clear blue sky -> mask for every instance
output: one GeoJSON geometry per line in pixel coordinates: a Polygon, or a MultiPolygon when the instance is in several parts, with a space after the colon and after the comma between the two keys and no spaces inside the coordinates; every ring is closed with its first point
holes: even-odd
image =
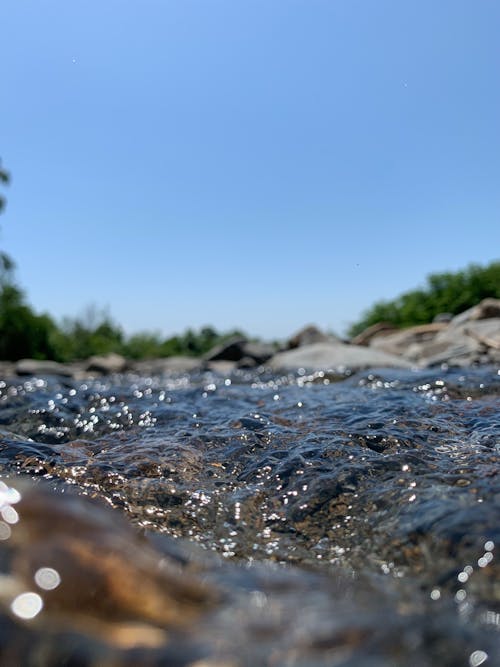
{"type": "Polygon", "coordinates": [[[34,308],[59,317],[79,314],[89,303],[106,306],[128,332],[154,328],[168,334],[208,323],[222,330],[237,326],[264,338],[284,337],[308,321],[341,332],[375,301],[421,285],[429,272],[459,269],[471,262],[484,264],[500,257],[500,4],[497,0],[30,0],[3,0],[0,12],[2,71],[0,82],[0,158],[12,174],[0,244],[18,262],[18,278],[34,308]]]}

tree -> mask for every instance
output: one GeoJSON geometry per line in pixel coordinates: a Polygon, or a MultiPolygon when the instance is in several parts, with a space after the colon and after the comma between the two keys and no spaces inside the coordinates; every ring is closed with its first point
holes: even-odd
{"type": "MultiPolygon", "coordinates": [[[[1,163],[1,159],[0,161],[0,183],[4,185],[8,184],[10,180],[10,176],[7,171],[3,170],[1,163]]],[[[1,213],[5,206],[5,199],[0,194],[0,213],[1,213]]]]}

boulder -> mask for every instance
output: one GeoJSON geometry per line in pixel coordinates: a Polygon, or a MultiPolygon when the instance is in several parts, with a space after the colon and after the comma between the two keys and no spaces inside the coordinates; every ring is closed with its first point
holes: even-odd
{"type": "Polygon", "coordinates": [[[211,349],[204,357],[205,362],[220,361],[228,361],[239,362],[245,358],[253,360],[255,366],[263,363],[269,359],[274,353],[274,348],[271,344],[251,342],[244,338],[233,338],[228,341],[211,349]]]}
{"type": "Polygon", "coordinates": [[[437,334],[431,342],[411,346],[405,353],[405,357],[416,362],[422,366],[433,366],[445,363],[449,365],[465,366],[477,363],[495,363],[497,355],[493,352],[500,349],[500,317],[496,318],[465,320],[457,325],[455,321],[437,334]]]}
{"type": "Polygon", "coordinates": [[[309,370],[339,370],[343,369],[358,370],[375,367],[388,367],[411,368],[412,364],[406,360],[388,353],[363,346],[351,345],[340,343],[321,342],[278,353],[270,360],[269,365],[272,370],[295,370],[302,368],[309,370]]]}
{"type": "Polygon", "coordinates": [[[119,373],[125,371],[127,367],[127,361],[123,356],[113,353],[105,355],[98,355],[90,357],[87,362],[85,369],[89,372],[97,372],[106,375],[106,374],[119,373]]]}
{"type": "Polygon", "coordinates": [[[132,371],[142,375],[160,375],[172,373],[185,373],[197,370],[201,368],[201,364],[200,359],[184,356],[173,356],[171,357],[137,361],[133,363],[130,368],[132,371]]]}
{"type": "Polygon", "coordinates": [[[369,345],[372,339],[379,336],[385,336],[399,330],[391,324],[386,322],[379,322],[368,327],[350,341],[353,345],[369,345]]]}
{"type": "Polygon", "coordinates": [[[411,345],[426,343],[434,340],[437,334],[446,329],[448,325],[445,323],[430,323],[432,324],[419,325],[411,327],[381,336],[374,337],[370,342],[370,347],[395,355],[405,355],[411,345]]]}
{"type": "Polygon", "coordinates": [[[73,370],[66,365],[57,362],[44,360],[23,359],[16,362],[15,367],[15,371],[17,375],[24,376],[57,375],[67,377],[73,377],[73,370]]]}
{"type": "Polygon", "coordinates": [[[450,325],[452,327],[457,327],[466,322],[474,321],[492,318],[500,318],[500,299],[490,298],[485,298],[480,303],[457,315],[451,320],[450,325]]]}
{"type": "Polygon", "coordinates": [[[288,341],[286,345],[287,349],[293,349],[307,345],[310,345],[314,343],[326,343],[341,342],[340,339],[332,334],[327,334],[323,332],[317,327],[314,325],[308,325],[303,328],[293,335],[288,341]]]}

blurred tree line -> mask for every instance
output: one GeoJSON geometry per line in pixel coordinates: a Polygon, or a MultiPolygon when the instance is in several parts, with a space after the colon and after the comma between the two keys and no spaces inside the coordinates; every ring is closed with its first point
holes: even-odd
{"type": "MultiPolygon", "coordinates": [[[[243,334],[237,330],[222,334],[208,326],[196,331],[189,329],[181,335],[165,338],[158,333],[148,332],[125,336],[120,326],[115,323],[107,311],[90,307],[79,317],[66,319],[59,325],[47,314],[36,314],[27,303],[24,292],[15,284],[15,264],[7,254],[0,252],[0,360],[17,360],[23,358],[48,359],[64,362],[79,359],[85,359],[93,355],[115,352],[133,359],[158,358],[176,355],[201,356],[215,345],[223,342],[233,336],[243,334]]],[[[0,162],[0,185],[6,186],[11,178],[0,162]]],[[[5,206],[5,199],[0,192],[0,213],[5,206]]]]}
{"type": "Polygon", "coordinates": [[[500,261],[496,261],[484,267],[472,263],[463,271],[438,273],[427,276],[425,288],[409,291],[390,301],[379,301],[366,311],[359,321],[352,325],[349,331],[349,336],[355,336],[369,326],[381,322],[387,322],[401,328],[414,325],[429,323],[440,313],[448,313],[455,315],[473,306],[483,299],[489,297],[500,298],[500,261]]]}

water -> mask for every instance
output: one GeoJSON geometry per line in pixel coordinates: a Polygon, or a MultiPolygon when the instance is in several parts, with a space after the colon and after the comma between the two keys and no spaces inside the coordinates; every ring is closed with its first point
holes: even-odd
{"type": "Polygon", "coordinates": [[[0,657],[15,655],[16,664],[58,665],[63,664],[281,666],[494,665],[499,664],[500,590],[498,571],[500,485],[498,476],[500,373],[491,368],[419,371],[382,370],[344,376],[319,373],[272,376],[263,372],[236,372],[229,377],[207,374],[154,378],[124,376],[81,382],[44,378],[6,381],[0,384],[0,473],[8,486],[27,479],[44,480],[46,484],[21,488],[20,519],[3,542],[4,595],[0,634],[0,657]],[[46,605],[29,621],[12,611],[12,583],[29,579],[33,563],[64,573],[56,604],[45,591],[39,592],[46,605]],[[104,569],[130,583],[126,591],[100,587],[104,569]],[[82,580],[96,591],[76,606],[82,580]],[[102,499],[114,512],[87,504],[80,496],[102,499]],[[41,539],[32,537],[44,525],[41,539]]]}

